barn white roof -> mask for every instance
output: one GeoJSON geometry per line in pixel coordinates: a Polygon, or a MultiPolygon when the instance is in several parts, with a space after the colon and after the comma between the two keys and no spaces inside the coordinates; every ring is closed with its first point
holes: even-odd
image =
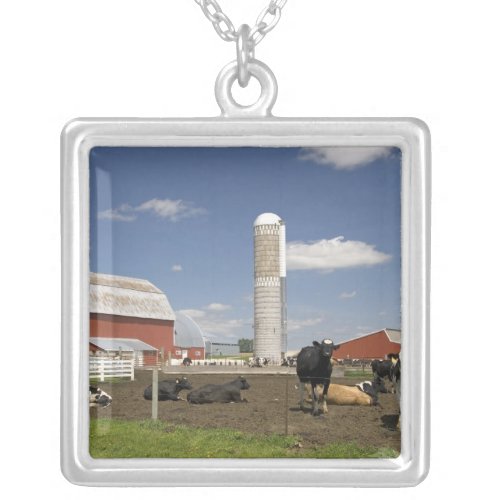
{"type": "Polygon", "coordinates": [[[390,342],[397,343],[401,343],[401,330],[392,329],[388,329],[386,328],[385,330],[386,334],[389,339],[390,342]]]}
{"type": "Polygon", "coordinates": [[[166,320],[175,320],[175,314],[165,294],[150,282],[143,279],[97,273],[90,273],[89,308],[91,313],[109,314],[122,316],[166,320]]]}
{"type": "Polygon", "coordinates": [[[112,338],[91,337],[89,340],[92,344],[106,351],[118,351],[120,350],[124,352],[139,351],[157,351],[158,349],[140,340],[136,339],[112,338]]]}

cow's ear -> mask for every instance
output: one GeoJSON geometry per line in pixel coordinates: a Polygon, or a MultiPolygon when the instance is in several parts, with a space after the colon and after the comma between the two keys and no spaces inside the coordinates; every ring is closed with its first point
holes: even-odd
{"type": "Polygon", "coordinates": [[[320,346],[319,342],[315,341],[313,341],[313,345],[316,346],[320,346]]]}

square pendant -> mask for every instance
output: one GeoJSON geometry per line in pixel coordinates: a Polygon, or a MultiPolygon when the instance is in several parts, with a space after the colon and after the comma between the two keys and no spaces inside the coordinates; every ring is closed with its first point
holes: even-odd
{"type": "Polygon", "coordinates": [[[430,140],[426,125],[414,119],[313,119],[250,118],[244,117],[197,119],[80,119],[69,123],[62,132],[62,427],[62,471],[71,482],[85,485],[252,486],[411,486],[423,481],[429,469],[429,348],[430,140]]]}

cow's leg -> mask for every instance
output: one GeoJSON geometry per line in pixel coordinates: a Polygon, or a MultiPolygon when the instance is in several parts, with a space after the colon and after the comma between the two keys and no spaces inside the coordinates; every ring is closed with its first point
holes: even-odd
{"type": "Polygon", "coordinates": [[[316,385],[315,383],[311,383],[312,390],[313,404],[313,409],[312,414],[313,416],[317,416],[319,414],[318,401],[318,396],[316,390],[316,385]]]}
{"type": "Polygon", "coordinates": [[[328,413],[327,402],[327,395],[330,383],[330,381],[329,380],[324,383],[323,388],[322,395],[323,413],[328,413]]]}
{"type": "Polygon", "coordinates": [[[304,382],[300,382],[299,385],[299,395],[300,399],[299,404],[301,410],[305,410],[304,401],[305,384],[304,382]]]}

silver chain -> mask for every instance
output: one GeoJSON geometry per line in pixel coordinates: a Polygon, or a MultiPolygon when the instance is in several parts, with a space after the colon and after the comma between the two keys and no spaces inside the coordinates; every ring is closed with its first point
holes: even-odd
{"type": "MultiPolygon", "coordinates": [[[[200,7],[207,18],[212,23],[215,30],[224,41],[237,41],[238,33],[228,16],[224,13],[216,0],[194,0],[200,7]]],[[[282,9],[288,0],[271,0],[268,6],[259,15],[253,28],[250,30],[249,37],[254,47],[275,27],[280,18],[282,9]]]]}

